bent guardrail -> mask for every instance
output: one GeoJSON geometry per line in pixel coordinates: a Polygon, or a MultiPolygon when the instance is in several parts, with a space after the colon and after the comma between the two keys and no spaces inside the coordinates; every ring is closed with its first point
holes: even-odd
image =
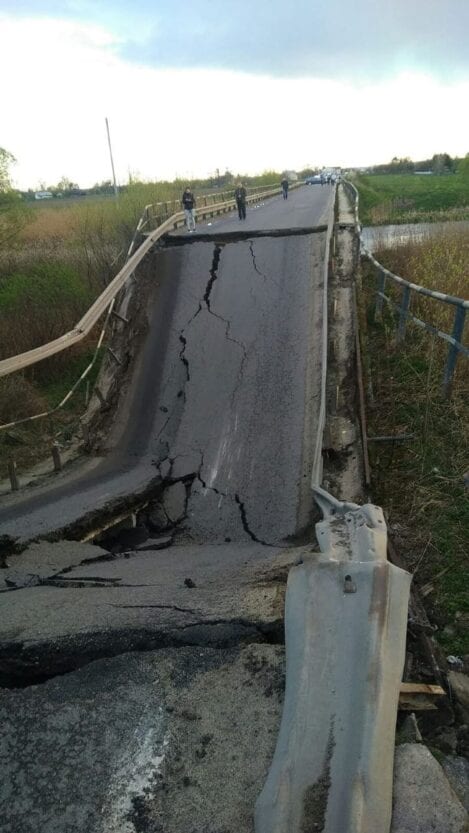
{"type": "MultiPolygon", "coordinates": [[[[25,368],[67,349],[85,338],[116,297],[143,258],[158,239],[168,232],[184,224],[184,213],[180,211],[175,213],[163,222],[153,231],[149,233],[147,238],[134,253],[129,256],[126,263],[72,330],[46,344],[21,354],[0,361],[0,377],[4,376],[25,368]]],[[[203,218],[214,213],[223,213],[235,207],[235,200],[231,198],[221,202],[211,204],[198,209],[197,216],[203,218]]],[[[271,196],[281,191],[280,187],[272,186],[267,190],[249,194],[247,200],[251,202],[271,196]]],[[[149,216],[147,210],[152,206],[146,206],[147,220],[139,224],[138,231],[142,231],[149,216]]],[[[128,252],[132,251],[134,240],[128,252]]]]}
{"type": "Polygon", "coordinates": [[[318,829],[326,833],[389,833],[391,817],[394,740],[399,691],[405,656],[407,613],[411,576],[387,561],[387,532],[382,510],[378,506],[340,502],[318,487],[314,494],[325,518],[315,526],[321,552],[305,556],[303,562],[289,571],[285,609],[286,685],[284,706],[275,754],[264,787],[255,805],[255,833],[301,833],[318,829]]]}
{"type": "MultiPolygon", "coordinates": [[[[387,269],[364,246],[361,253],[375,268],[377,276],[377,282],[375,308],[375,317],[381,316],[384,301],[398,313],[397,320],[397,343],[404,339],[408,321],[449,344],[447,357],[443,375],[443,392],[446,397],[450,396],[452,383],[459,353],[469,358],[469,347],[463,344],[464,332],[466,320],[466,312],[469,308],[469,300],[449,295],[445,293],[433,290],[406,280],[387,269]],[[451,333],[446,332],[414,314],[410,309],[412,297],[412,293],[423,296],[432,300],[454,308],[453,324],[451,333]],[[401,300],[397,301],[385,292],[387,280],[402,289],[401,300]]],[[[358,190],[348,181],[344,186],[349,197],[354,203],[356,223],[359,228],[358,209],[359,199],[358,190]]]]}

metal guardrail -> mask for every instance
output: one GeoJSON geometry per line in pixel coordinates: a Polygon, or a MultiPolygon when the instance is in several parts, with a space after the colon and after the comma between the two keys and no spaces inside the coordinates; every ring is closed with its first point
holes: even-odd
{"type": "MultiPolygon", "coordinates": [[[[449,344],[448,353],[443,376],[443,391],[445,396],[449,396],[459,353],[469,358],[469,348],[462,343],[465,328],[466,312],[469,308],[469,300],[463,299],[430,289],[406,280],[385,268],[364,246],[361,251],[377,271],[377,283],[375,309],[375,317],[382,315],[383,300],[394,309],[398,311],[397,334],[397,342],[402,341],[405,337],[407,322],[410,321],[420,328],[445,341],[449,344]],[[441,303],[455,307],[452,332],[447,333],[418,317],[410,309],[411,298],[413,292],[441,303]],[[403,292],[399,303],[385,293],[386,284],[388,280],[401,287],[403,292]]],[[[353,183],[346,182],[346,190],[354,205],[356,222],[359,228],[358,209],[359,194],[353,183]]]]}
{"type": "Polygon", "coordinates": [[[328,352],[327,348],[328,342],[328,282],[329,274],[331,241],[333,237],[338,197],[338,191],[336,187],[334,208],[327,227],[323,280],[323,303],[322,314],[323,324],[321,338],[322,349],[321,362],[320,404],[312,469],[311,484],[312,488],[319,487],[322,481],[323,461],[323,438],[326,419],[326,392],[328,352]]]}
{"type": "MultiPolygon", "coordinates": [[[[158,225],[156,229],[149,233],[146,239],[132,255],[132,251],[138,235],[151,220],[150,206],[146,206],[129,249],[127,262],[72,330],[52,341],[24,353],[0,361],[0,377],[23,369],[69,348],[85,338],[114,300],[141,261],[158,239],[168,232],[184,224],[184,212],[180,211],[175,213],[158,225]]],[[[231,198],[221,202],[209,204],[197,209],[197,216],[202,218],[217,213],[223,213],[235,207],[235,199],[231,198]]],[[[269,186],[267,190],[261,190],[248,194],[247,201],[251,202],[272,196],[282,190],[277,186],[269,186]]]]}
{"type": "Polygon", "coordinates": [[[354,215],[355,223],[360,233],[361,227],[359,219],[359,194],[357,189],[352,183],[347,180],[342,180],[342,184],[354,208],[354,215]]]}
{"type": "Polygon", "coordinates": [[[411,576],[387,561],[387,530],[380,507],[338,501],[318,487],[314,493],[325,518],[315,526],[321,553],[307,556],[289,572],[285,608],[286,684],[282,718],[275,752],[268,776],[255,808],[255,833],[300,833],[316,830],[326,833],[389,833],[391,818],[395,724],[405,653],[408,602],[411,576]]]}
{"type": "MultiPolygon", "coordinates": [[[[174,200],[150,204],[145,207],[135,233],[134,237],[143,231],[145,227],[155,223],[158,225],[180,210],[181,200],[174,200]]],[[[210,214],[210,209],[216,209],[219,204],[233,203],[233,189],[228,189],[222,191],[196,196],[197,201],[196,208],[196,216],[200,216],[207,208],[207,213],[210,214]]],[[[248,201],[252,201],[256,198],[260,196],[264,197],[274,193],[278,193],[280,189],[278,185],[273,185],[269,186],[253,186],[246,188],[248,201]]],[[[291,186],[296,188],[296,183],[291,186]]]]}

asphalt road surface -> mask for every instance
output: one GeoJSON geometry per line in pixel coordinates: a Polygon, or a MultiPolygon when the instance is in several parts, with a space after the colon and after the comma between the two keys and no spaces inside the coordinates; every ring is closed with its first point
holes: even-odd
{"type": "Polygon", "coordinates": [[[56,531],[114,499],[141,491],[161,472],[174,478],[195,476],[187,510],[186,533],[190,540],[210,542],[255,540],[273,545],[297,535],[307,527],[311,506],[309,481],[319,399],[319,386],[322,279],[326,233],[303,233],[310,228],[326,223],[333,205],[333,189],[308,186],[291,192],[287,201],[280,196],[249,209],[245,222],[233,215],[200,225],[188,244],[154,253],[155,281],[147,300],[148,331],[127,394],[122,398],[106,455],[65,471],[45,485],[3,498],[0,510],[0,532],[27,540],[56,531]],[[266,235],[226,243],[218,235],[240,230],[244,233],[266,231],[266,235]],[[299,229],[301,233],[270,237],[268,231],[299,229]],[[213,241],[196,242],[201,232],[217,234],[213,241]]]}

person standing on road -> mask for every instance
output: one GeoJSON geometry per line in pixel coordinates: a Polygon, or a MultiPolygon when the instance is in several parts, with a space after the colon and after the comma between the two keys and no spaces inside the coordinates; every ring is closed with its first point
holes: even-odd
{"type": "Polygon", "coordinates": [[[182,205],[184,209],[186,225],[189,232],[195,231],[195,207],[196,203],[195,198],[189,187],[187,187],[184,192],[182,198],[182,205]]]}
{"type": "Polygon", "coordinates": [[[239,219],[241,220],[246,219],[246,198],[247,194],[246,189],[242,183],[238,181],[234,195],[238,210],[239,219]]]}
{"type": "Polygon", "coordinates": [[[283,193],[283,199],[285,200],[288,198],[289,182],[287,177],[284,177],[281,182],[282,189],[283,193]]]}

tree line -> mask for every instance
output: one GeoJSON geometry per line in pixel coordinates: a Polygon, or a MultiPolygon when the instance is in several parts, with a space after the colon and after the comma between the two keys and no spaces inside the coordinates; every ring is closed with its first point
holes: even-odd
{"type": "Polygon", "coordinates": [[[458,173],[469,176],[469,153],[464,157],[452,157],[447,153],[438,153],[427,159],[414,161],[407,157],[402,158],[394,157],[389,163],[372,166],[367,169],[367,172],[373,174],[410,174],[418,172],[428,172],[436,175],[453,174],[458,173]]]}

